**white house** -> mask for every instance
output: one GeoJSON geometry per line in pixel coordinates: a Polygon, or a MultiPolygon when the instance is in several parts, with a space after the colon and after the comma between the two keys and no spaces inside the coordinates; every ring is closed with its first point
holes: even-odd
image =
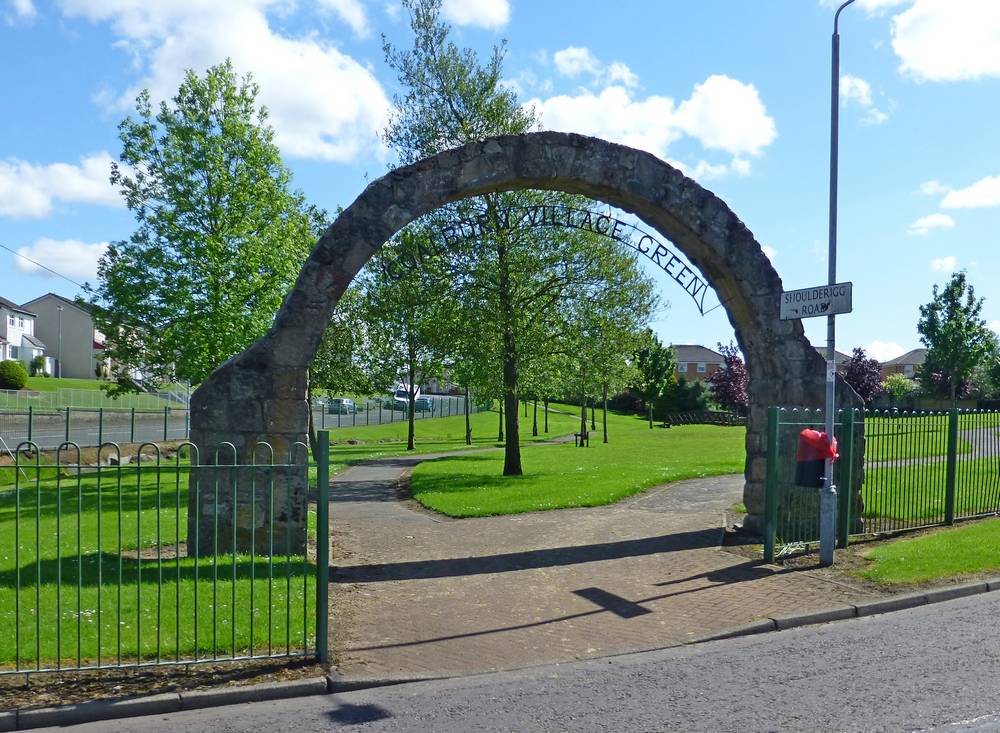
{"type": "MultiPolygon", "coordinates": [[[[17,360],[23,362],[28,369],[32,360],[45,354],[46,346],[35,334],[36,314],[0,296],[0,360],[17,360]]],[[[46,371],[51,370],[51,360],[46,359],[46,371]]]]}

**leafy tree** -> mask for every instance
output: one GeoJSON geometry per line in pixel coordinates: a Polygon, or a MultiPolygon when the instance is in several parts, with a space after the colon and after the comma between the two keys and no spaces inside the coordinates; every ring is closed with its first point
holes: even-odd
{"type": "Polygon", "coordinates": [[[113,164],[111,177],[138,223],[129,240],[112,243],[98,265],[98,285],[90,291],[98,328],[110,337],[106,353],[113,365],[114,391],[136,390],[139,373],[147,386],[178,380],[200,383],[220,364],[245,348],[266,331],[324,224],[325,214],[306,205],[302,195],[290,190],[291,174],[282,162],[264,108],[256,105],[258,88],[249,75],[239,78],[229,61],[209,69],[203,78],[188,70],[176,96],[155,113],[147,89],[138,95],[135,115],[119,123],[122,165],[113,164]]]}
{"type": "Polygon", "coordinates": [[[976,298],[974,288],[967,283],[966,272],[955,272],[942,290],[934,284],[932,301],[921,306],[918,327],[922,343],[929,349],[919,375],[921,384],[927,391],[947,394],[954,403],[970,385],[975,370],[983,364],[990,353],[994,336],[980,315],[984,299],[976,298]]]}
{"type": "Polygon", "coordinates": [[[858,394],[867,406],[882,393],[881,365],[876,359],[868,357],[863,348],[855,348],[844,366],[844,379],[858,394]]]}
{"type": "Polygon", "coordinates": [[[742,410],[748,407],[749,401],[748,389],[749,385],[749,375],[738,349],[732,342],[727,347],[719,343],[719,349],[724,359],[724,367],[716,371],[706,380],[715,402],[732,410],[742,410]]]}
{"type": "Polygon", "coordinates": [[[901,400],[914,392],[918,388],[914,381],[899,373],[892,373],[881,384],[882,392],[889,396],[891,405],[895,405],[901,400]]]}
{"type": "Polygon", "coordinates": [[[667,395],[676,383],[676,355],[671,347],[663,345],[652,330],[647,328],[640,336],[638,348],[634,351],[635,375],[631,387],[647,405],[662,399],[667,395]]]}
{"type": "Polygon", "coordinates": [[[672,386],[664,397],[655,403],[655,409],[657,413],[670,412],[696,412],[708,410],[712,407],[711,400],[711,393],[706,383],[699,380],[689,380],[681,376],[672,386]]]}

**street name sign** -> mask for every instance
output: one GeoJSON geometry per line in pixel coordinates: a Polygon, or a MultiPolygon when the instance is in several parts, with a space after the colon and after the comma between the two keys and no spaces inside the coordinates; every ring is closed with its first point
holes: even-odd
{"type": "Polygon", "coordinates": [[[825,285],[785,292],[781,295],[779,316],[781,320],[788,320],[848,313],[852,312],[852,282],[846,282],[833,285],[825,285]]]}

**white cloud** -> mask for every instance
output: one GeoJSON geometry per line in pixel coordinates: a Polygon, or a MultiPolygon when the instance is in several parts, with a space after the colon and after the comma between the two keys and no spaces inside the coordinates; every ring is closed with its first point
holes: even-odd
{"type": "Polygon", "coordinates": [[[919,188],[920,192],[925,195],[937,195],[945,193],[953,190],[948,186],[935,179],[927,181],[921,184],[919,188]]]}
{"type": "Polygon", "coordinates": [[[32,0],[8,0],[8,4],[13,14],[12,16],[8,16],[8,20],[12,22],[15,20],[29,20],[35,17],[37,12],[32,0]]]}
{"type": "Polygon", "coordinates": [[[13,260],[17,269],[24,273],[49,277],[56,276],[23,258],[26,257],[48,267],[65,276],[76,280],[85,281],[96,279],[98,261],[108,247],[108,242],[88,243],[76,240],[56,240],[48,238],[40,238],[31,245],[16,250],[23,257],[17,257],[13,260]]]}
{"type": "Polygon", "coordinates": [[[607,81],[612,84],[620,82],[627,87],[633,88],[638,85],[638,77],[625,63],[615,61],[607,69],[607,81]]]}
{"type": "Polygon", "coordinates": [[[112,186],[109,180],[112,160],[108,153],[101,152],[83,158],[79,165],[60,163],[38,165],[15,159],[0,162],[0,217],[23,218],[41,218],[51,213],[54,202],[81,203],[118,207],[124,206],[121,196],[112,186]]]}
{"type": "Polygon", "coordinates": [[[755,86],[723,75],[713,75],[700,84],[696,85],[691,97],[680,104],[675,117],[675,122],[680,130],[697,139],[708,149],[724,150],[734,155],[757,155],[776,138],[777,134],[773,118],[769,116],[755,86]]]}
{"type": "Polygon", "coordinates": [[[559,73],[571,77],[577,76],[582,73],[599,74],[602,67],[597,58],[586,47],[575,47],[571,46],[556,52],[553,56],[554,63],[559,73]]]}
{"type": "Polygon", "coordinates": [[[349,162],[367,154],[384,155],[385,149],[379,138],[391,106],[373,72],[315,34],[299,38],[283,35],[268,24],[267,10],[288,9],[283,0],[232,0],[222,3],[181,0],[61,0],[66,15],[83,17],[94,22],[109,22],[117,38],[116,46],[136,55],[146,72],[136,86],[119,95],[113,105],[116,111],[131,109],[139,88],[148,87],[155,100],[166,99],[175,95],[185,69],[193,68],[200,73],[229,56],[238,72],[252,72],[260,88],[260,102],[268,107],[277,142],[285,156],[349,162]]]}
{"type": "Polygon", "coordinates": [[[399,2],[387,2],[384,6],[384,10],[386,14],[393,23],[398,22],[401,17],[403,8],[399,2]]]}
{"type": "Polygon", "coordinates": [[[761,248],[766,257],[767,257],[773,264],[777,255],[777,250],[770,246],[766,245],[761,245],[761,248]]]}
{"type": "Polygon", "coordinates": [[[364,9],[358,0],[319,0],[320,5],[331,10],[350,26],[356,35],[360,37],[368,37],[371,32],[364,9]]]}
{"type": "Polygon", "coordinates": [[[950,190],[942,201],[942,208],[976,208],[1000,206],[1000,176],[988,176],[963,189],[950,190]]]}
{"type": "Polygon", "coordinates": [[[957,263],[957,258],[954,256],[946,256],[944,257],[932,259],[929,264],[930,270],[933,272],[939,272],[950,273],[955,271],[957,263]]]}
{"type": "Polygon", "coordinates": [[[510,6],[508,0],[443,0],[441,7],[442,15],[448,20],[458,26],[475,26],[490,29],[500,28],[508,23],[510,15],[510,6]]]}
{"type": "Polygon", "coordinates": [[[900,345],[893,341],[886,341],[874,340],[863,347],[866,352],[869,356],[883,363],[903,354],[906,350],[900,345]]]}
{"type": "Polygon", "coordinates": [[[855,103],[864,110],[865,114],[861,121],[865,124],[876,125],[886,122],[889,118],[888,114],[877,108],[873,102],[871,86],[867,81],[859,77],[851,75],[843,75],[840,79],[839,88],[842,104],[846,106],[851,103],[855,103]]]}
{"type": "Polygon", "coordinates": [[[900,60],[900,71],[922,81],[953,81],[1000,75],[1000,4],[994,0],[915,0],[912,6],[892,19],[892,45],[900,60]]]}
{"type": "Polygon", "coordinates": [[[543,128],[592,135],[651,152],[696,178],[716,178],[730,172],[746,176],[750,170],[749,156],[759,155],[777,136],[774,121],[768,114],[755,87],[724,76],[713,76],[695,87],[690,97],[678,106],[670,97],[651,95],[643,99],[635,98],[633,91],[619,85],[609,86],[597,93],[585,89],[574,96],[560,95],[545,99],[535,98],[526,103],[526,107],[536,107],[543,128]],[[731,163],[724,164],[701,161],[693,167],[668,159],[669,146],[686,135],[697,139],[705,149],[724,151],[732,156],[731,163]]]}
{"type": "Polygon", "coordinates": [[[994,320],[990,321],[988,325],[990,329],[997,333],[1000,333],[1000,320],[994,320]]]}
{"type": "Polygon", "coordinates": [[[913,223],[908,230],[911,235],[925,236],[932,230],[945,230],[954,228],[955,224],[954,220],[948,215],[939,213],[935,213],[920,218],[913,223]]]}

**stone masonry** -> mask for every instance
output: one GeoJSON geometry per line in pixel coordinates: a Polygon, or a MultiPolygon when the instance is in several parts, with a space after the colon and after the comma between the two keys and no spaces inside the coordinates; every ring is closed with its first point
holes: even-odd
{"type": "MultiPolygon", "coordinates": [[[[191,436],[206,457],[214,446],[226,440],[234,444],[241,463],[248,463],[257,441],[269,441],[279,454],[306,437],[308,422],[306,398],[307,371],[335,305],[361,267],[383,243],[413,220],[447,203],[485,193],[521,189],[557,190],[600,200],[634,214],[673,243],[703,273],[725,307],[751,374],[744,498],[750,527],[758,526],[763,512],[766,456],[766,408],[770,405],[817,407],[824,403],[825,363],[804,337],[801,322],[778,320],[781,280],[752,234],[723,201],[654,155],[595,138],[552,131],[491,138],[447,151],[396,170],[374,181],[330,226],[310,256],[267,334],[221,367],[192,395],[191,436]]],[[[838,407],[861,407],[857,395],[838,377],[838,407]]],[[[213,525],[204,505],[199,513],[191,505],[189,532],[193,533],[195,517],[200,516],[202,534],[213,525]]],[[[290,505],[297,505],[302,485],[294,486],[290,505]]],[[[232,535],[232,528],[222,525],[219,531],[232,535]]],[[[856,471],[856,493],[862,475],[856,471]]],[[[252,536],[250,527],[238,535],[252,536]]]]}

